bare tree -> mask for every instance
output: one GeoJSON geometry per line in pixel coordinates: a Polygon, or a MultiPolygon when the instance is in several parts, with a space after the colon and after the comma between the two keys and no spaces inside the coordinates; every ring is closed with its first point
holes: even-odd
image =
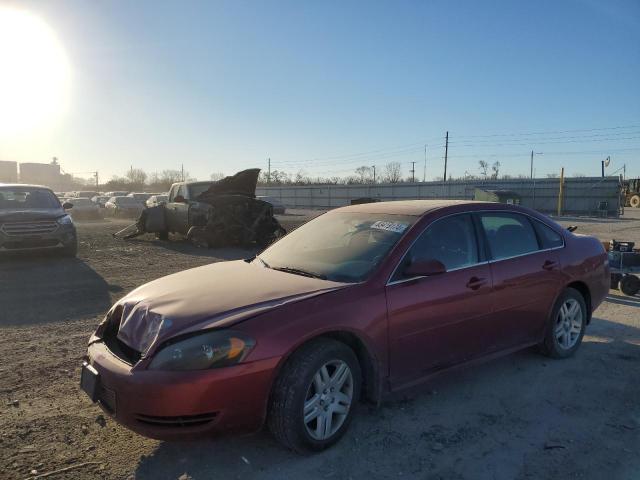
{"type": "MultiPolygon", "coordinates": [[[[169,186],[174,183],[181,181],[182,177],[182,172],[179,170],[163,170],[160,175],[160,182],[169,186]]],[[[188,173],[185,171],[185,177],[188,177],[188,173]]]]}
{"type": "Polygon", "coordinates": [[[369,166],[361,166],[355,169],[355,174],[359,177],[360,183],[371,183],[372,179],[372,175],[373,169],[369,166]]]}
{"type": "Polygon", "coordinates": [[[484,161],[485,160],[480,160],[479,163],[479,169],[481,173],[481,174],[485,179],[487,176],[489,166],[488,162],[484,161]]]}
{"type": "Polygon", "coordinates": [[[135,168],[129,169],[126,174],[126,177],[130,185],[130,187],[143,189],[142,188],[144,185],[147,178],[147,174],[142,169],[135,168]]]}
{"type": "Polygon", "coordinates": [[[557,178],[560,176],[556,173],[548,173],[547,175],[546,173],[546,178],[557,178]]]}
{"type": "Polygon", "coordinates": [[[492,173],[493,171],[491,178],[494,179],[498,179],[499,174],[499,170],[501,165],[499,161],[495,161],[497,162],[494,162],[491,168],[492,168],[492,173]]]}
{"type": "Polygon", "coordinates": [[[218,181],[224,178],[226,178],[225,177],[224,173],[219,172],[215,172],[210,175],[210,180],[213,181],[218,181]]]}
{"type": "Polygon", "coordinates": [[[385,165],[384,170],[383,177],[386,182],[391,183],[397,183],[401,181],[402,175],[401,165],[400,162],[390,162],[385,165]]]}

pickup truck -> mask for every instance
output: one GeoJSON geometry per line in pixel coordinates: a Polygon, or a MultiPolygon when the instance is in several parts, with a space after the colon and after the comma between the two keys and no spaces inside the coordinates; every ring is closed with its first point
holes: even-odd
{"type": "Polygon", "coordinates": [[[211,181],[197,181],[195,182],[182,182],[174,183],[170,189],[167,202],[165,205],[165,218],[167,230],[157,234],[158,238],[167,239],[169,232],[186,235],[192,226],[201,226],[206,224],[206,215],[211,205],[196,200],[199,196],[210,188],[215,182],[211,181]]]}

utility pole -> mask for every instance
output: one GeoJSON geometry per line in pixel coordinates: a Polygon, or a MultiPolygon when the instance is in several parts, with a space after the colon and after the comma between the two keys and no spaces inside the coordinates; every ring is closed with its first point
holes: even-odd
{"type": "Polygon", "coordinates": [[[185,179],[184,176],[184,166],[185,165],[181,164],[181,180],[183,183],[185,179]]]}
{"type": "Polygon", "coordinates": [[[423,178],[423,182],[426,182],[426,175],[427,157],[427,146],[425,143],[424,152],[424,165],[423,178]]]}
{"type": "Polygon", "coordinates": [[[412,167],[411,171],[412,175],[412,183],[415,183],[415,161],[412,161],[412,167]]]}
{"type": "Polygon", "coordinates": [[[534,150],[531,151],[530,164],[530,178],[533,179],[534,173],[533,163],[534,161],[534,155],[541,155],[544,153],[540,152],[534,152],[534,150]]]}
{"type": "Polygon", "coordinates": [[[270,182],[271,170],[271,161],[269,156],[268,161],[268,167],[267,180],[267,184],[271,183],[270,182]]]}
{"type": "Polygon", "coordinates": [[[447,179],[447,171],[448,151],[448,130],[446,133],[445,152],[444,174],[444,180],[446,183],[447,179]]]}
{"type": "Polygon", "coordinates": [[[557,215],[561,217],[562,211],[563,196],[564,172],[564,167],[561,168],[560,179],[557,209],[557,215]]]}
{"type": "Polygon", "coordinates": [[[98,189],[99,185],[99,175],[97,170],[95,173],[96,189],[98,189]]]}
{"type": "Polygon", "coordinates": [[[374,165],[372,165],[373,173],[373,182],[375,185],[376,181],[376,166],[374,165]]]}
{"type": "Polygon", "coordinates": [[[533,179],[533,160],[534,152],[532,149],[531,153],[530,166],[530,178],[533,179]]]}

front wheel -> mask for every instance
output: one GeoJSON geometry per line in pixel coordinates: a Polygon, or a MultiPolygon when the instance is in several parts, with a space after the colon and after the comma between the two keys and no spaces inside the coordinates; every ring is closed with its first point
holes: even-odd
{"type": "Polygon", "coordinates": [[[543,353],[553,358],[566,358],[572,356],[579,347],[583,338],[588,317],[586,303],[581,293],[573,288],[567,288],[561,295],[557,302],[550,319],[545,337],[541,347],[543,353]]]}
{"type": "Polygon", "coordinates": [[[292,355],[283,368],[274,385],[270,401],[268,421],[269,428],[278,441],[292,450],[303,453],[323,450],[337,442],[346,431],[351,420],[360,394],[361,380],[361,372],[358,360],[353,351],[343,343],[330,339],[319,339],[305,345],[292,355]]]}

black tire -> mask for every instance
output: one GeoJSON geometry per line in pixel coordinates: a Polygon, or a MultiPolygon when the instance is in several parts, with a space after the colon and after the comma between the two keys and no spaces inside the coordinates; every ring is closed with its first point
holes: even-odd
{"type": "Polygon", "coordinates": [[[629,201],[631,207],[635,208],[639,208],[640,206],[640,195],[632,195],[629,201]]]}
{"type": "Polygon", "coordinates": [[[631,296],[635,296],[640,290],[640,278],[633,275],[628,274],[624,275],[620,281],[620,290],[626,295],[631,296]]]}
{"type": "Polygon", "coordinates": [[[169,233],[166,231],[161,231],[163,232],[158,232],[155,234],[157,239],[165,241],[168,240],[169,236],[169,233]]]}
{"type": "MultiPolygon", "coordinates": [[[[571,288],[567,288],[560,296],[557,301],[552,312],[551,316],[548,321],[544,340],[540,346],[540,349],[543,354],[552,358],[566,358],[570,357],[576,352],[580,345],[584,334],[588,317],[588,312],[586,303],[584,298],[578,290],[571,288]],[[574,344],[569,347],[564,346],[558,338],[557,327],[559,330],[559,319],[560,311],[564,305],[573,300],[579,305],[581,314],[581,323],[580,330],[574,344]]],[[[564,333],[569,335],[569,332],[564,333]]]]}
{"type": "Polygon", "coordinates": [[[299,453],[307,453],[321,451],[336,443],[345,433],[352,419],[360,395],[362,379],[360,365],[354,352],[345,344],[329,338],[320,338],[304,345],[287,360],[273,385],[269,406],[267,422],[269,429],[277,440],[286,447],[299,453]],[[333,361],[340,361],[346,363],[352,373],[353,393],[350,405],[342,424],[331,436],[323,440],[313,438],[305,425],[303,412],[306,398],[312,384],[314,375],[325,365],[333,361]]]}
{"type": "Polygon", "coordinates": [[[62,256],[69,258],[74,258],[77,256],[77,252],[78,248],[77,238],[73,238],[75,239],[70,243],[64,246],[62,250],[62,256]]]}

